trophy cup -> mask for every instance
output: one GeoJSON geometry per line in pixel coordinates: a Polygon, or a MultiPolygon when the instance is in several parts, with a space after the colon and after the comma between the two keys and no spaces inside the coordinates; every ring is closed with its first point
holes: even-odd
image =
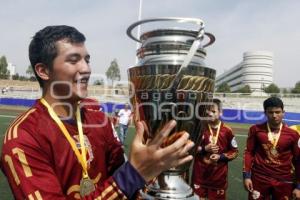
{"type": "MultiPolygon", "coordinates": [[[[210,103],[213,95],[215,74],[215,70],[207,67],[204,62],[206,51],[204,48],[210,45],[215,41],[215,37],[211,34],[204,31],[204,24],[202,20],[191,18],[154,18],[142,20],[132,24],[127,30],[127,35],[134,40],[141,43],[141,47],[137,51],[137,56],[139,60],[138,65],[128,69],[129,80],[131,83],[129,90],[130,94],[130,100],[135,113],[134,118],[138,121],[143,120],[146,125],[146,130],[144,136],[145,140],[153,138],[169,120],[174,119],[177,121],[177,125],[162,146],[167,146],[179,137],[178,133],[184,130],[190,134],[190,140],[197,144],[202,137],[201,132],[203,117],[205,117],[205,109],[210,103]],[[182,28],[170,28],[158,29],[143,33],[139,39],[132,35],[132,30],[137,26],[146,23],[159,21],[172,21],[178,23],[190,23],[199,25],[199,29],[195,30],[189,30],[182,28]]],[[[187,182],[188,172],[192,162],[175,168],[172,168],[162,173],[149,185],[141,192],[141,199],[184,199],[191,200],[198,199],[198,196],[194,194],[192,189],[187,182]]],[[[193,155],[197,152],[195,147],[189,152],[193,155]]]]}

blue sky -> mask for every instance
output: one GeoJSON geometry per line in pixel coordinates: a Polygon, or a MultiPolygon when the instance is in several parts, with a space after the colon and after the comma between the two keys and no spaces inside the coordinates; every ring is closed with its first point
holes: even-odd
{"type": "MultiPolygon", "coordinates": [[[[274,82],[280,87],[293,87],[297,81],[300,81],[299,73],[300,53],[300,28],[299,24],[300,14],[300,1],[294,0],[253,0],[249,1],[229,0],[143,0],[142,19],[157,17],[191,17],[203,19],[206,25],[206,30],[216,36],[216,43],[207,49],[206,65],[217,70],[218,75],[242,61],[243,52],[251,50],[266,50],[274,52],[274,82]]],[[[136,43],[126,36],[126,28],[138,19],[139,0],[48,0],[14,0],[8,1],[0,0],[0,56],[5,55],[9,61],[16,65],[17,72],[24,74],[29,63],[28,54],[28,45],[35,32],[48,25],[65,24],[74,26],[87,36],[87,46],[91,55],[91,64],[93,72],[104,74],[111,61],[116,58],[121,69],[122,80],[127,80],[127,72],[128,67],[134,66],[136,43]]]]}

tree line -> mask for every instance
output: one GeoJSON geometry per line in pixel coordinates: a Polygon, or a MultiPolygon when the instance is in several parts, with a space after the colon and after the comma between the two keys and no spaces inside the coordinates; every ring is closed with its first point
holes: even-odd
{"type": "MultiPolygon", "coordinates": [[[[299,94],[300,92],[300,81],[298,81],[293,88],[289,90],[285,88],[281,91],[279,87],[274,83],[272,83],[266,87],[262,88],[262,89],[265,93],[272,94],[277,94],[281,92],[284,93],[292,93],[299,94]]],[[[216,88],[216,92],[223,93],[230,93],[232,92],[230,87],[227,82],[225,82],[221,84],[216,88]]],[[[252,93],[252,90],[250,86],[248,85],[246,85],[236,91],[234,92],[237,93],[252,93]]]]}
{"type": "MultiPolygon", "coordinates": [[[[18,74],[18,73],[11,75],[10,76],[10,72],[8,69],[8,64],[7,60],[5,56],[1,56],[0,59],[0,79],[9,79],[27,81],[36,81],[36,80],[32,66],[30,64],[27,68],[26,73],[27,76],[23,76],[18,74]]],[[[119,66],[117,60],[118,59],[113,59],[113,61],[111,61],[110,65],[105,73],[108,80],[111,80],[112,86],[114,83],[114,81],[118,81],[122,78],[121,77],[119,66]]],[[[100,79],[102,80],[95,80],[93,84],[96,85],[104,85],[104,80],[100,79]]]]}
{"type": "Polygon", "coordinates": [[[10,77],[14,80],[19,80],[26,81],[24,80],[36,81],[32,67],[29,65],[26,71],[26,74],[30,75],[28,76],[23,76],[18,73],[11,75],[9,70],[8,69],[8,64],[7,60],[5,56],[1,56],[0,59],[0,79],[10,79],[10,77]]]}

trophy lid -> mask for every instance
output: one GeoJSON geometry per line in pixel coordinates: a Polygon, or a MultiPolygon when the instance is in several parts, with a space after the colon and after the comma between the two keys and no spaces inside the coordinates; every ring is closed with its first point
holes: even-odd
{"type": "Polygon", "coordinates": [[[206,55],[204,48],[210,45],[215,41],[215,37],[211,34],[204,31],[204,24],[201,19],[189,18],[154,18],[152,19],[147,19],[139,21],[133,24],[127,29],[127,33],[129,37],[138,42],[142,43],[136,54],[138,58],[138,65],[165,64],[183,64],[190,53],[189,53],[192,48],[193,44],[197,43],[197,48],[195,44],[193,50],[193,55],[190,55],[190,64],[204,66],[204,59],[206,55]],[[138,39],[132,35],[132,30],[139,25],[151,22],[158,22],[160,21],[174,21],[178,23],[192,23],[200,26],[199,30],[195,30],[187,29],[183,27],[175,27],[156,29],[150,31],[144,32],[138,39]],[[204,39],[208,38],[207,44],[203,44],[204,39]]]}
{"type": "Polygon", "coordinates": [[[180,36],[180,35],[185,36],[190,36],[192,38],[196,38],[198,34],[198,31],[185,29],[172,28],[170,29],[159,29],[151,31],[150,31],[143,33],[140,37],[140,41],[144,41],[151,37],[165,36],[169,36],[173,35],[180,36]]]}
{"type": "MultiPolygon", "coordinates": [[[[142,43],[141,47],[137,51],[137,56],[139,59],[139,65],[152,64],[158,64],[156,63],[165,64],[182,64],[192,45],[195,39],[197,39],[198,33],[197,31],[173,28],[171,29],[159,29],[143,33],[140,38],[140,40],[142,43]]],[[[200,45],[195,54],[191,62],[193,64],[204,65],[203,60],[206,56],[206,52],[204,48],[200,45]]]]}

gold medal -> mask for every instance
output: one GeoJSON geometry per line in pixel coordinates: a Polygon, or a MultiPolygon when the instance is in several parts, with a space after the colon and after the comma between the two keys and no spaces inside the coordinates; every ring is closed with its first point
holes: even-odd
{"type": "Polygon", "coordinates": [[[81,197],[83,197],[90,194],[91,192],[95,191],[95,186],[92,180],[88,177],[84,178],[82,178],[80,182],[80,193],[81,197]]]}
{"type": "Polygon", "coordinates": [[[217,127],[217,131],[215,136],[214,137],[214,133],[210,125],[209,123],[208,126],[210,133],[210,142],[215,145],[217,144],[218,137],[220,132],[221,124],[221,123],[220,121],[217,127]]]}
{"type": "Polygon", "coordinates": [[[216,144],[216,141],[215,136],[211,136],[211,140],[210,140],[212,144],[216,144]]]}
{"type": "Polygon", "coordinates": [[[276,148],[272,148],[271,150],[271,154],[274,156],[277,156],[278,152],[277,152],[276,148]]]}
{"type": "Polygon", "coordinates": [[[278,154],[278,152],[276,148],[277,145],[280,137],[283,124],[281,122],[278,133],[276,135],[275,133],[271,131],[269,124],[267,122],[268,135],[268,139],[270,142],[272,146],[270,150],[270,152],[273,156],[277,156],[278,154]]]}
{"type": "Polygon", "coordinates": [[[78,150],[73,138],[71,136],[66,128],[63,123],[52,108],[47,102],[46,100],[42,98],[41,103],[47,108],[50,115],[53,120],[54,120],[61,130],[63,134],[66,138],[67,140],[70,144],[78,160],[82,167],[82,178],[80,182],[80,193],[81,197],[83,197],[89,194],[95,190],[95,186],[93,182],[89,177],[88,172],[88,166],[87,162],[86,153],[82,123],[80,112],[80,108],[79,104],[77,107],[76,114],[77,124],[79,137],[81,152],[80,154],[79,150],[78,150]]]}

